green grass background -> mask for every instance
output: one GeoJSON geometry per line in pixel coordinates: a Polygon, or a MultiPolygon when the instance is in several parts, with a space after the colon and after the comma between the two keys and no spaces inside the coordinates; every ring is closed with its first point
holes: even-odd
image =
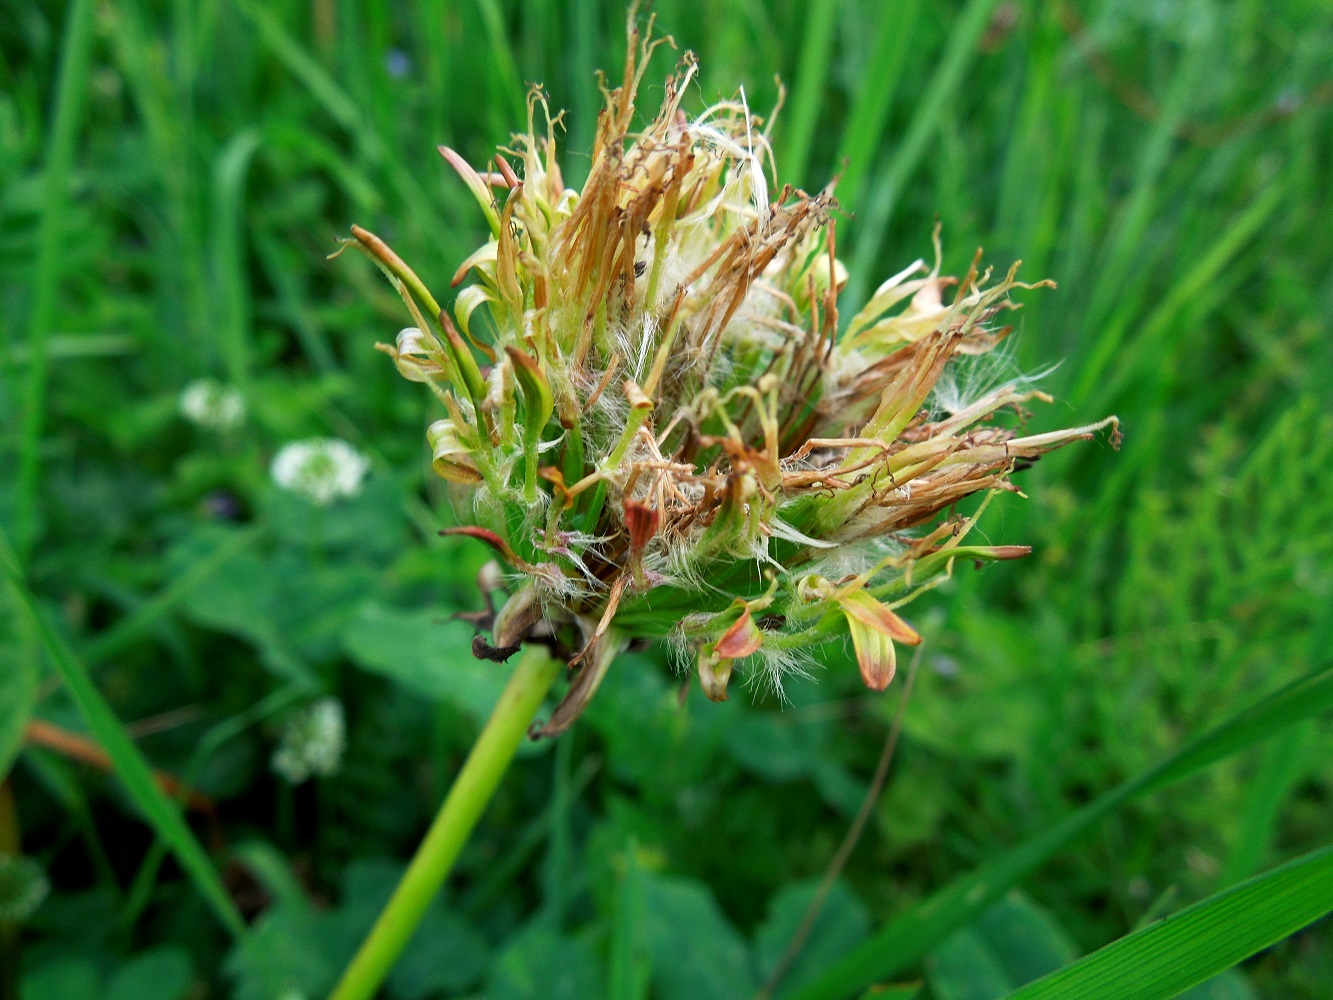
{"type": "MultiPolygon", "coordinates": [[[[430,402],[371,347],[407,323],[399,302],[365,260],[324,258],[353,220],[383,235],[438,291],[484,234],[484,220],[433,148],[446,142],[477,164],[524,122],[524,81],[539,81],[567,115],[566,173],[582,177],[599,99],[594,71],[621,72],[624,10],[619,4],[473,0],[38,4],[7,0],[0,26],[0,516],[40,604],[117,713],[154,766],[191,776],[219,804],[217,821],[193,821],[255,933],[234,946],[110,778],[41,749],[23,750],[11,776],[25,848],[47,866],[54,889],[9,955],[24,996],[271,997],[324,991],[412,849],[504,676],[471,660],[455,610],[476,608],[477,545],[435,537],[449,504],[423,449],[430,402]],[[284,441],[318,433],[351,439],[375,464],[362,496],[316,515],[268,483],[267,460],[284,441]],[[266,765],[285,711],[323,691],[347,705],[350,747],[339,775],[291,790],[266,765]],[[176,410],[183,385],[206,375],[240,387],[250,407],[244,428],[222,436],[190,428],[176,410]]],[[[703,63],[693,108],[743,86],[754,109],[775,104],[778,73],[789,91],[774,134],[780,177],[809,187],[841,172],[838,250],[852,271],[848,304],[929,248],[933,222],[942,221],[946,270],[961,271],[976,249],[1060,287],[1023,296],[1011,356],[1057,397],[1032,416],[1035,430],[1120,414],[1125,446],[1082,445],[1044,460],[1020,478],[1029,498],[1001,497],[981,525],[991,541],[1035,545],[1028,561],[971,570],[908,610],[928,640],[890,784],[791,981],[801,981],[896,913],[1328,658],[1333,635],[1333,9],[1318,0],[1042,3],[658,1],[658,24],[703,63]]],[[[790,702],[686,699],[656,651],[626,657],[572,735],[522,756],[390,989],[393,997],[742,996],[771,969],[859,803],[902,689],[870,696],[837,648],[815,681],[790,684],[790,702]]],[[[1315,719],[1165,794],[1136,801],[1032,875],[990,916],[941,945],[911,974],[940,1000],[997,996],[1051,966],[1324,842],[1333,823],[1329,725],[1315,719]],[[1022,973],[1002,960],[1027,948],[1049,960],[1022,973]],[[1030,928],[1023,947],[1003,944],[1012,927],[1030,928]]],[[[1317,925],[1211,985],[1209,996],[1329,997],[1333,938],[1317,925]]],[[[0,699],[82,732],[77,706],[42,670],[16,607],[2,606],[0,699]]],[[[672,57],[659,54],[643,102],[650,107],[672,57]]]]}

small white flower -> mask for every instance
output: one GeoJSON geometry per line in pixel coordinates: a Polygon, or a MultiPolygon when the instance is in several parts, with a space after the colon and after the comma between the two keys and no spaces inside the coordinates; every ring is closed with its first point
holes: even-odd
{"type": "Polygon", "coordinates": [[[272,770],[294,785],[302,783],[312,776],[328,777],[338,770],[346,744],[346,727],[343,707],[336,698],[323,698],[291,716],[284,726],[280,744],[271,757],[272,770]]]}
{"type": "Polygon", "coordinates": [[[275,456],[270,469],[273,480],[282,488],[300,494],[321,507],[340,497],[353,497],[360,492],[362,480],[369,468],[369,460],[348,443],[337,438],[317,438],[285,444],[275,456]]]}
{"type": "Polygon", "coordinates": [[[202,379],[191,382],[182,392],[179,401],[179,410],[185,418],[199,427],[224,432],[235,428],[244,420],[246,408],[244,398],[237,389],[222,384],[212,379],[202,379]]]}

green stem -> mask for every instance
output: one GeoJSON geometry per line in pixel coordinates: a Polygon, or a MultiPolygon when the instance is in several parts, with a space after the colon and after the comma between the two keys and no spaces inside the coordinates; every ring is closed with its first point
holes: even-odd
{"type": "Polygon", "coordinates": [[[418,850],[397,888],[332,994],[329,1000],[370,1000],[402,952],[449,873],[467,839],[493,795],[533,717],[560,672],[561,664],[551,658],[543,647],[526,647],[520,655],[517,667],[418,850]]]}

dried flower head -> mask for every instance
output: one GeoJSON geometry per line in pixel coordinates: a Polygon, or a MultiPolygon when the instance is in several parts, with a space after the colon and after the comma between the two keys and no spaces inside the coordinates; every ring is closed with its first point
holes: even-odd
{"type": "Polygon", "coordinates": [[[461,532],[486,541],[514,574],[509,599],[490,621],[493,643],[477,642],[481,655],[502,657],[529,638],[566,648],[579,672],[543,733],[558,733],[577,717],[618,652],[634,638],[664,638],[691,656],[707,696],[723,700],[736,662],[746,660],[776,689],[785,673],[802,671],[813,646],[850,635],[865,684],[882,690],[894,677],[896,645],[921,641],[895,609],[948,576],[956,559],[984,561],[1022,557],[1027,547],[967,544],[974,516],[935,516],[979,491],[1014,491],[1010,475],[1049,450],[1115,425],[1115,419],[1031,437],[995,417],[1043,395],[1018,379],[995,385],[976,398],[931,393],[957,358],[990,353],[1009,330],[995,320],[1013,304],[1017,264],[997,281],[975,261],[961,280],[940,274],[938,235],[933,268],[918,260],[884,282],[849,322],[840,318],[838,296],[847,276],[835,253],[832,187],[814,195],[769,183],[774,159],[766,133],[741,96],[688,117],[680,102],[697,69],[688,52],[666,82],[663,105],[645,129],[634,133],[635,98],[655,43],[631,18],[625,79],[604,95],[588,179],[580,192],[566,188],[556,156],[556,126],[539,91],[530,95],[528,129],[480,172],[447,147],[439,150],[475,196],[492,234],[452,277],[461,288],[450,313],[381,239],[356,226],[351,241],[381,266],[416,322],[384,349],[404,377],[430,386],[446,412],[427,432],[435,470],[471,496],[461,532]]]}
{"type": "Polygon", "coordinates": [[[270,470],[274,482],[282,488],[298,494],[319,506],[326,506],[341,497],[354,497],[360,492],[362,480],[369,469],[369,460],[348,443],[337,438],[317,438],[285,444],[275,456],[270,470]]]}

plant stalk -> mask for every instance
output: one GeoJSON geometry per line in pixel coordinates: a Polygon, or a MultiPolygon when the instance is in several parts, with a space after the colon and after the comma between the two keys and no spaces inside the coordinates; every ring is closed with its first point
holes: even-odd
{"type": "Polygon", "coordinates": [[[441,887],[509,765],[533,717],[560,671],[562,664],[551,658],[544,647],[530,646],[521,651],[515,671],[461,769],[440,810],[395,891],[331,995],[330,1000],[371,1000],[397,960],[441,887]]]}

